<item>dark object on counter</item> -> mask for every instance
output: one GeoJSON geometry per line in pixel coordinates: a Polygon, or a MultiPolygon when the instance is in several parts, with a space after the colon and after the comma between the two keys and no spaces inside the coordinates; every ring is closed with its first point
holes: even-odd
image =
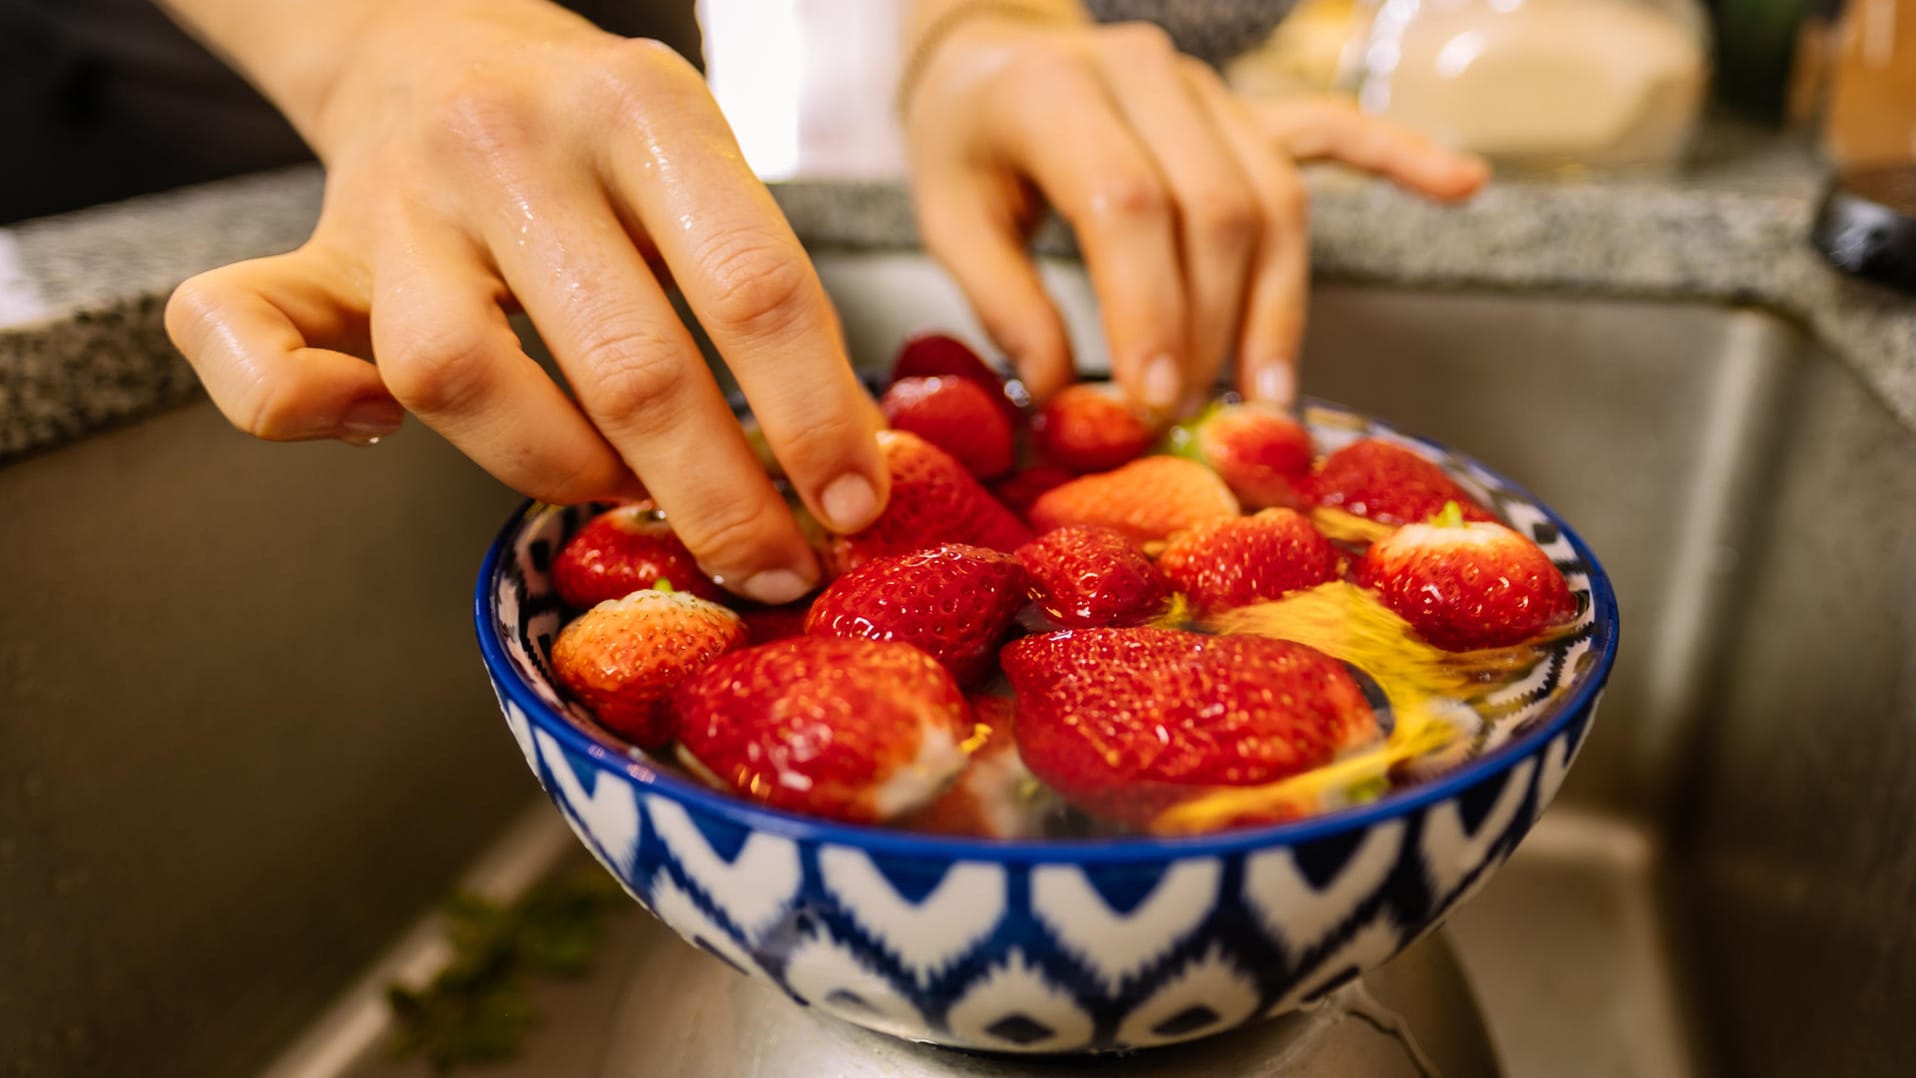
{"type": "Polygon", "coordinates": [[[1812,241],[1834,265],[1851,274],[1916,295],[1916,166],[1902,165],[1859,169],[1840,173],[1832,180],[1812,228],[1812,241]]]}

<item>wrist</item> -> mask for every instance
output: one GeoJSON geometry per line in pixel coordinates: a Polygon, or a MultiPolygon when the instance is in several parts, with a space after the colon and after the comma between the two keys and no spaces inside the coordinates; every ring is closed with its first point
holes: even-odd
{"type": "Polygon", "coordinates": [[[403,75],[444,57],[451,41],[470,37],[469,29],[489,25],[538,30],[596,31],[589,22],[543,0],[161,0],[175,18],[238,71],[278,108],[322,159],[328,159],[337,141],[360,121],[382,86],[406,82],[403,75]]]}
{"type": "Polygon", "coordinates": [[[910,102],[929,69],[951,45],[976,36],[1002,33],[1009,29],[1036,26],[1064,27],[1088,25],[1092,20],[1080,0],[922,0],[913,7],[905,26],[903,60],[894,93],[894,107],[901,118],[907,114],[910,102]]]}

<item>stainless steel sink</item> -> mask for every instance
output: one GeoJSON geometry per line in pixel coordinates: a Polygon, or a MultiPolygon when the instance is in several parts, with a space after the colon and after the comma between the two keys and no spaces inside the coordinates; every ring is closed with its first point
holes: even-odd
{"type": "MultiPolygon", "coordinates": [[[[1904,1074],[1916,1056],[1916,690],[1916,440],[1834,360],[1787,323],[1762,311],[1600,298],[1325,287],[1315,300],[1305,388],[1452,444],[1511,474],[1572,520],[1614,575],[1624,612],[1623,652],[1594,734],[1557,806],[1495,881],[1438,938],[1458,957],[1505,1072],[1514,1076],[1904,1074]]],[[[377,1008],[323,1007],[384,953],[429,962],[421,936],[393,950],[419,911],[534,792],[487,699],[462,610],[479,549],[511,499],[417,429],[374,452],[255,445],[226,432],[203,404],[0,469],[0,558],[27,587],[0,609],[0,1040],[0,1068],[17,1075],[223,1075],[304,1059],[307,1074],[346,1073],[377,1030],[377,1008]]],[[[857,356],[877,363],[902,331],[972,323],[931,266],[915,256],[828,253],[821,260],[857,356]]],[[[1101,354],[1089,295],[1080,275],[1050,267],[1089,366],[1101,354]]],[[[577,1007],[615,1023],[616,995],[577,1007]]]]}

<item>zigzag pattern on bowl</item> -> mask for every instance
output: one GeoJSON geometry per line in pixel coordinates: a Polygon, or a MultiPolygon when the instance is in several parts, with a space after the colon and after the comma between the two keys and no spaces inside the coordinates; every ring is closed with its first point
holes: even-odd
{"type": "Polygon", "coordinates": [[[1183,844],[1132,843],[1136,855],[1088,856],[1069,843],[1014,847],[944,842],[867,829],[807,825],[702,792],[606,734],[553,688],[545,657],[564,614],[545,577],[558,547],[597,507],[531,507],[481,587],[481,634],[497,641],[488,667],[509,726],[534,773],[584,843],[636,899],[694,944],[806,1005],[896,1036],[995,1051],[1052,1052],[1141,1047],[1199,1037],[1303,1005],[1413,943],[1491,877],[1557,792],[1595,711],[1594,695],[1566,717],[1555,706],[1606,671],[1594,575],[1572,543],[1526,495],[1473,464],[1341,409],[1312,406],[1305,417],[1320,445],[1330,449],[1367,434],[1396,440],[1433,460],[1550,552],[1580,598],[1579,619],[1530,676],[1473,708],[1451,708],[1463,738],[1430,772],[1453,771],[1552,719],[1551,737],[1461,783],[1343,826],[1333,817],[1293,839],[1246,832],[1183,844]]]}
{"type": "Polygon", "coordinates": [[[1292,845],[1158,861],[1092,863],[1070,859],[1020,863],[913,857],[753,830],[661,794],[643,792],[614,761],[576,753],[536,727],[508,701],[513,733],[532,748],[537,775],[584,843],[638,900],[686,938],[740,971],[775,984],[800,1002],[895,1035],[995,1051],[1046,1052],[1139,1047],[1190,1039],[1294,1008],[1396,954],[1474,892],[1515,847],[1555,794],[1587,727],[1588,711],[1538,754],[1461,792],[1392,820],[1292,845]]]}

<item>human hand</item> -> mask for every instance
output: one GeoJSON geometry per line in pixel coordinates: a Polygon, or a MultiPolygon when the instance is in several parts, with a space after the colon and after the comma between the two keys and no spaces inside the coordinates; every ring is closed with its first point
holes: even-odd
{"type": "MultiPolygon", "coordinates": [[[[888,486],[873,435],[882,421],[851,373],[834,313],[808,260],[769,193],[752,175],[696,70],[661,44],[614,37],[543,1],[412,0],[387,4],[349,0],[335,70],[260,79],[327,164],[325,205],[310,241],[291,253],[225,267],[186,281],[167,307],[167,327],[220,408],[239,427],[263,438],[373,440],[397,430],[407,409],[504,482],[531,496],[562,503],[650,494],[706,570],[734,590],[768,603],[794,599],[816,580],[819,568],[793,517],[754,454],[664,290],[675,280],[748,397],[769,445],[809,509],[834,530],[857,530],[879,514],[888,486]],[[532,317],[573,391],[569,396],[525,354],[506,317],[520,306],[532,317]]],[[[226,20],[208,33],[254,69],[280,70],[265,27],[226,20]]],[[[176,0],[174,8],[218,23],[223,0],[176,0]]],[[[295,24],[325,17],[291,9],[280,14],[295,24]]]]}
{"type": "Polygon", "coordinates": [[[1442,149],[1409,130],[1332,100],[1252,101],[1234,96],[1210,68],[1178,53],[1162,30],[1144,22],[1099,26],[1065,17],[1043,21],[1026,12],[981,10],[938,40],[905,90],[905,132],[922,240],[963,288],[988,333],[1009,353],[1035,394],[1045,396],[1073,378],[1063,322],[1042,287],[1025,247],[1047,201],[1073,226],[1100,304],[1114,375],[1137,400],[1163,412],[1180,413],[1205,397],[1231,354],[1238,359],[1237,383],[1247,396],[1288,406],[1293,398],[1308,288],[1307,197],[1293,160],[1333,160],[1385,176],[1414,192],[1443,201],[1468,197],[1488,178],[1482,161],[1442,149]]]}

